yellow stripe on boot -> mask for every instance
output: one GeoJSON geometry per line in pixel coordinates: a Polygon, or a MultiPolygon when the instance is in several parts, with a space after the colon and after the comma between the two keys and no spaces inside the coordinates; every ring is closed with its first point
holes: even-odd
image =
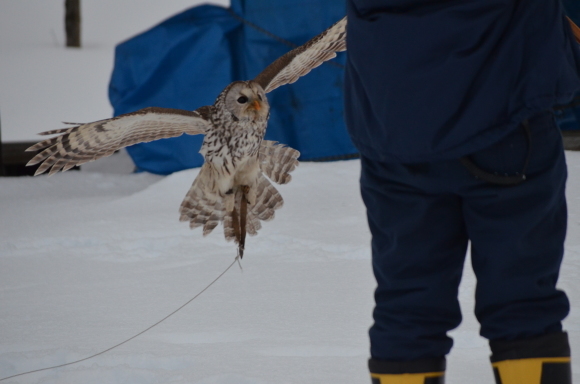
{"type": "Polygon", "coordinates": [[[427,373],[399,374],[381,374],[371,373],[372,383],[375,384],[444,384],[444,372],[431,372],[427,373]]]}
{"type": "Polygon", "coordinates": [[[570,364],[570,357],[555,357],[553,358],[535,358],[508,360],[499,361],[492,364],[493,368],[497,370],[501,384],[547,384],[542,382],[542,372],[544,364],[556,364],[561,363],[570,364]]]}

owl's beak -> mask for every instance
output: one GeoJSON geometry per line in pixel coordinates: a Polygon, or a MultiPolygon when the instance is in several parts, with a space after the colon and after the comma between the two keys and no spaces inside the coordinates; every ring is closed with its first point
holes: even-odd
{"type": "Polygon", "coordinates": [[[257,111],[259,111],[261,109],[261,105],[259,101],[258,100],[254,100],[252,104],[251,103],[251,107],[257,111]]]}

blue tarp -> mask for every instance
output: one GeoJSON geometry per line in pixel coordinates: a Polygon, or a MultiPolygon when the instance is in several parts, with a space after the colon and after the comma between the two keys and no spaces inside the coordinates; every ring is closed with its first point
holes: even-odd
{"type": "MultiPolygon", "coordinates": [[[[115,56],[115,65],[110,84],[109,95],[116,116],[150,106],[193,110],[204,105],[211,105],[224,87],[234,80],[245,80],[253,78],[270,63],[291,49],[287,42],[297,45],[302,44],[344,16],[345,9],[344,0],[312,0],[308,1],[290,0],[232,0],[231,10],[216,6],[205,5],[192,8],[117,46],[115,56]],[[236,15],[247,21],[243,23],[236,15]]],[[[338,58],[317,68],[294,84],[281,87],[268,94],[272,111],[265,139],[279,141],[299,150],[303,161],[346,156],[357,153],[348,136],[343,119],[342,95],[344,54],[339,54],[338,58]]],[[[160,174],[165,174],[202,165],[203,159],[198,153],[203,136],[184,136],[131,146],[128,150],[138,169],[160,174]]]]}

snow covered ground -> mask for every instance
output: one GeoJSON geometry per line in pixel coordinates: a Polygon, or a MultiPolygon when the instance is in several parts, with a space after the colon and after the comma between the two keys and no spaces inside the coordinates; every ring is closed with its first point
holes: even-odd
{"type": "MultiPolygon", "coordinates": [[[[369,237],[357,184],[359,161],[324,163],[304,163],[295,171],[293,182],[280,188],[286,202],[273,221],[266,224],[258,236],[249,238],[242,272],[236,264],[223,278],[188,306],[152,330],[113,351],[80,364],[12,379],[8,383],[138,383],[254,384],[277,383],[369,383],[365,364],[368,354],[367,329],[371,323],[373,280],[370,265],[369,237]]],[[[100,172],[70,172],[50,177],[3,178],[0,182],[0,377],[80,359],[115,345],[155,323],[195,295],[224,270],[233,260],[236,248],[223,240],[220,226],[206,238],[178,220],[177,208],[198,170],[188,170],[165,177],[143,174],[124,175],[100,172]]],[[[477,336],[478,326],[472,314],[474,279],[468,263],[460,294],[465,319],[460,327],[452,332],[456,345],[449,358],[448,384],[492,383],[486,341],[477,336]]],[[[567,291],[575,307],[565,324],[575,348],[580,351],[579,287],[580,259],[580,153],[568,153],[570,168],[570,228],[560,286],[567,291]]]]}
{"type": "MultiPolygon", "coordinates": [[[[249,238],[242,271],[236,264],[217,283],[181,311],[148,332],[110,352],[78,364],[10,379],[5,383],[100,383],[250,384],[369,383],[366,362],[368,355],[367,329],[370,325],[374,284],[370,263],[369,236],[358,188],[359,161],[318,164],[305,162],[294,172],[292,183],[279,188],[286,202],[273,221],[266,224],[258,236],[249,238]]],[[[122,153],[76,171],[49,177],[0,178],[0,378],[73,361],[98,353],[138,333],[166,316],[202,290],[234,260],[235,246],[224,241],[220,226],[208,237],[178,221],[177,209],[198,170],[188,170],[164,177],[147,174],[129,174],[131,167],[122,153]]],[[[107,117],[106,91],[114,41],[99,42],[86,36],[87,51],[73,52],[53,45],[48,34],[42,41],[31,35],[21,42],[6,36],[7,21],[16,30],[25,23],[23,7],[42,9],[35,25],[47,32],[43,17],[50,14],[47,4],[60,8],[62,1],[2,0],[0,7],[0,106],[5,129],[14,140],[32,140],[34,132],[59,127],[60,120],[85,121],[107,117]],[[48,76],[64,76],[67,72],[76,73],[74,83],[57,87],[48,76]],[[76,59],[86,54],[99,60],[86,59],[86,68],[76,59]],[[41,64],[53,60],[50,69],[41,64]],[[27,62],[31,67],[17,70],[27,62]]],[[[475,280],[468,261],[459,293],[465,321],[452,334],[456,344],[448,360],[447,384],[492,384],[486,341],[478,336],[478,325],[472,313],[475,280]]],[[[560,286],[567,291],[574,306],[565,323],[575,352],[580,350],[580,153],[567,153],[570,173],[569,186],[570,225],[560,286]]],[[[141,17],[129,15],[129,5],[148,4],[162,17],[140,16],[149,23],[127,33],[124,38],[190,5],[192,1],[127,1],[83,0],[84,10],[102,2],[101,23],[114,30],[121,21],[114,11],[119,5],[134,22],[141,17]]],[[[575,359],[573,368],[576,382],[580,380],[580,360],[575,359]]]]}

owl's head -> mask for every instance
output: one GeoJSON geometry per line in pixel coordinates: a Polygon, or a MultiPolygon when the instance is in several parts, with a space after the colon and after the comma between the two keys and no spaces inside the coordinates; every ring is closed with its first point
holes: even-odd
{"type": "Polygon", "coordinates": [[[252,120],[250,121],[267,120],[269,113],[269,105],[264,91],[260,85],[253,81],[238,81],[231,84],[225,95],[224,103],[227,110],[240,120],[252,120]]]}

